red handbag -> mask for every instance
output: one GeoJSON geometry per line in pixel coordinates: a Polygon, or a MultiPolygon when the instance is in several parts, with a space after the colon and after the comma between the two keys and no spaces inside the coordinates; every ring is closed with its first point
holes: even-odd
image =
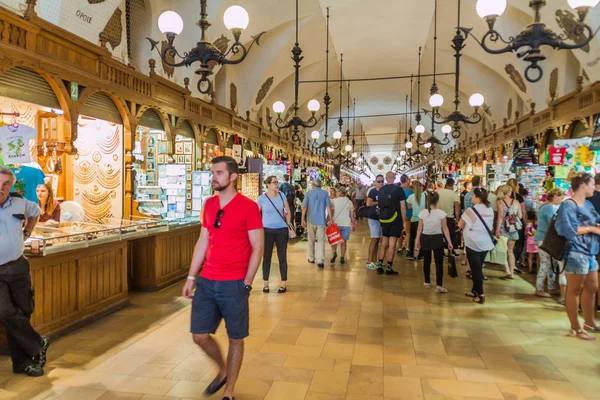
{"type": "Polygon", "coordinates": [[[330,245],[335,245],[340,243],[343,242],[343,237],[342,239],[341,233],[337,224],[333,223],[326,228],[326,233],[328,241],[330,245]]]}

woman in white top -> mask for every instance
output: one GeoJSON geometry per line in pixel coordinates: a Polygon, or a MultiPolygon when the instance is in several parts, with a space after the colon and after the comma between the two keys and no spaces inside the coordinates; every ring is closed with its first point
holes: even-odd
{"type": "Polygon", "coordinates": [[[437,209],[437,205],[439,200],[439,194],[431,191],[428,195],[428,208],[420,211],[418,215],[418,225],[416,241],[416,247],[421,251],[418,253],[424,257],[424,287],[428,289],[431,287],[430,280],[430,276],[432,256],[433,251],[436,267],[436,293],[448,293],[448,291],[442,286],[444,270],[443,271],[444,250],[447,242],[449,251],[453,250],[452,242],[450,236],[446,220],[447,214],[442,210],[437,209]],[[447,240],[444,244],[444,236],[447,240]]]}
{"type": "Polygon", "coordinates": [[[467,256],[472,273],[473,288],[471,292],[466,293],[466,296],[472,297],[474,302],[481,304],[485,303],[485,298],[483,290],[483,273],[482,269],[485,258],[488,252],[494,248],[491,230],[493,224],[494,214],[492,209],[488,200],[488,194],[486,190],[479,188],[474,188],[472,199],[473,207],[466,209],[462,216],[458,226],[463,231],[463,235],[467,256]]]}
{"type": "MultiPolygon", "coordinates": [[[[340,186],[335,189],[336,194],[335,198],[332,198],[333,212],[332,222],[338,225],[343,241],[340,246],[341,247],[340,258],[340,263],[345,264],[345,257],[347,246],[347,241],[350,240],[350,232],[355,230],[356,226],[354,208],[352,201],[346,196],[345,189],[340,186]]],[[[337,244],[332,246],[333,254],[333,258],[330,260],[333,265],[337,258],[337,244]]]]}
{"type": "Polygon", "coordinates": [[[514,252],[515,245],[519,239],[519,230],[522,229],[522,214],[520,202],[512,197],[513,191],[510,185],[504,185],[499,188],[497,204],[497,210],[496,237],[504,236],[508,240],[507,244],[508,262],[505,266],[505,275],[500,279],[506,279],[510,280],[514,279],[514,272],[516,265],[516,258],[514,252]]]}

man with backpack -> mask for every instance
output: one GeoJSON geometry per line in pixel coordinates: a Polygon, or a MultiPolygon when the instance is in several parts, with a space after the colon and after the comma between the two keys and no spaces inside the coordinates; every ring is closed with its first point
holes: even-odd
{"type": "Polygon", "coordinates": [[[290,183],[290,176],[286,174],[283,176],[284,182],[279,185],[279,190],[286,198],[291,214],[291,221],[295,221],[295,191],[293,187],[290,183]]]}
{"type": "Polygon", "coordinates": [[[403,189],[394,183],[396,176],[395,172],[389,171],[386,175],[386,180],[387,184],[380,189],[378,201],[379,213],[379,218],[382,228],[382,241],[379,253],[379,260],[377,264],[377,274],[396,275],[399,274],[391,268],[396,250],[396,242],[402,235],[405,230],[404,223],[406,216],[405,194],[403,189]],[[384,271],[383,265],[386,259],[387,252],[387,263],[384,271]]]}

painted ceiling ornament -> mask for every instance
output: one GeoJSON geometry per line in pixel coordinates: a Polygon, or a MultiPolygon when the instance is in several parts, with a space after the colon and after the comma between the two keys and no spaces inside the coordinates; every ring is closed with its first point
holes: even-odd
{"type": "Polygon", "coordinates": [[[375,165],[379,163],[379,159],[375,156],[373,156],[370,160],[371,164],[375,165]]]}
{"type": "Polygon", "coordinates": [[[549,93],[551,98],[551,102],[555,100],[557,96],[557,91],[559,72],[558,68],[555,68],[551,73],[550,77],[549,86],[549,93]]]}
{"type": "Polygon", "coordinates": [[[585,69],[582,69],[582,76],[587,80],[585,81],[590,82],[590,79],[585,69]]]}
{"type": "MultiPolygon", "coordinates": [[[[168,78],[172,78],[174,74],[174,67],[168,65],[165,61],[161,60],[164,73],[168,78]]],[[[175,59],[173,53],[167,52],[165,54],[165,58],[168,63],[174,63],[175,59]]],[[[161,42],[161,52],[162,52],[168,47],[168,43],[166,39],[161,42]]]]}
{"type": "Polygon", "coordinates": [[[113,13],[111,17],[107,22],[103,30],[100,32],[99,37],[102,47],[106,47],[106,43],[110,44],[113,50],[121,44],[122,40],[123,29],[122,22],[122,11],[118,6],[113,13]]]}
{"type": "Polygon", "coordinates": [[[512,116],[513,102],[511,97],[508,102],[507,109],[507,119],[510,120],[512,119],[512,116]]]}
{"type": "MultiPolygon", "coordinates": [[[[578,28],[578,18],[574,14],[567,10],[557,10],[555,14],[557,23],[563,31],[566,37],[567,37],[578,45],[586,42],[588,38],[584,35],[584,30],[578,28]]],[[[589,42],[579,49],[589,54],[590,48],[589,42]]]]}
{"type": "Polygon", "coordinates": [[[392,162],[392,158],[388,156],[385,156],[383,159],[383,163],[386,165],[390,165],[392,162]]]}
{"type": "Polygon", "coordinates": [[[237,88],[235,84],[235,83],[232,82],[230,85],[230,108],[234,111],[236,110],[238,102],[237,101],[237,88]]]}
{"type": "Polygon", "coordinates": [[[520,72],[511,64],[508,64],[505,66],[505,70],[514,84],[524,93],[526,93],[527,92],[527,88],[525,84],[522,76],[520,72]]]}
{"type": "Polygon", "coordinates": [[[274,81],[274,77],[272,76],[268,78],[267,78],[265,82],[262,85],[257,95],[256,99],[256,103],[257,105],[261,103],[264,99],[269,91],[274,81]]]}
{"type": "Polygon", "coordinates": [[[91,4],[99,4],[104,2],[106,0],[88,0],[88,3],[91,4]]]}
{"type": "Polygon", "coordinates": [[[216,39],[213,43],[213,44],[221,53],[225,53],[229,47],[230,39],[226,37],[226,36],[222,34],[220,38],[216,39]]]}
{"type": "Polygon", "coordinates": [[[384,169],[384,165],[382,164],[378,164],[377,167],[378,170],[381,171],[384,169]]]}

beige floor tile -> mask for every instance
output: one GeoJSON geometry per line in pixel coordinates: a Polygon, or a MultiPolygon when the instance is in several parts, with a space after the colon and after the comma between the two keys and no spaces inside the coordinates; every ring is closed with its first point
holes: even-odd
{"type": "Polygon", "coordinates": [[[327,340],[327,336],[329,332],[328,329],[320,329],[308,328],[304,327],[295,344],[299,345],[308,346],[323,346],[327,340]]]}
{"type": "Polygon", "coordinates": [[[317,393],[310,392],[306,395],[305,400],[344,400],[347,398],[343,395],[331,395],[329,394],[317,393]]]}
{"type": "Polygon", "coordinates": [[[69,388],[56,398],[62,400],[80,400],[84,399],[89,400],[95,400],[99,398],[106,393],[106,390],[95,389],[81,388],[69,388]]]}
{"type": "Polygon", "coordinates": [[[139,400],[141,399],[143,395],[134,393],[116,392],[114,392],[110,391],[105,393],[100,397],[99,396],[98,400],[139,400]]]}
{"type": "Polygon", "coordinates": [[[421,378],[438,379],[448,379],[453,380],[458,379],[456,375],[453,368],[443,367],[428,366],[418,365],[402,365],[402,376],[411,377],[421,378]]]}
{"type": "Polygon", "coordinates": [[[348,359],[336,359],[335,364],[333,371],[336,372],[345,373],[349,373],[351,369],[352,363],[352,361],[348,359]]]}
{"type": "Polygon", "coordinates": [[[416,360],[415,351],[413,347],[384,347],[384,361],[385,365],[395,364],[412,365],[416,365],[416,360]]]}
{"type": "Polygon", "coordinates": [[[396,399],[400,400],[417,399],[423,399],[423,394],[420,379],[413,377],[398,377],[384,376],[384,395],[385,399],[396,399]]]}
{"type": "Polygon", "coordinates": [[[600,383],[598,365],[596,368],[580,369],[571,369],[561,368],[560,372],[568,378],[568,379],[581,394],[586,397],[600,397],[600,383]]]}
{"type": "Polygon", "coordinates": [[[173,370],[174,366],[172,365],[150,364],[145,364],[140,367],[131,373],[131,376],[143,377],[152,378],[163,378],[173,370]]]}
{"type": "Polygon", "coordinates": [[[503,384],[520,385],[529,385],[533,386],[533,383],[529,377],[524,372],[503,370],[478,369],[460,368],[453,368],[459,381],[503,384]]]}
{"type": "Polygon", "coordinates": [[[114,390],[123,392],[159,395],[165,395],[170,389],[174,387],[177,382],[176,380],[160,379],[136,377],[128,377],[125,381],[121,382],[114,390]]]}
{"type": "Polygon", "coordinates": [[[422,379],[423,393],[437,394],[453,396],[475,397],[479,397],[491,399],[504,399],[504,397],[496,384],[484,383],[476,383],[437,379],[422,379]]]}
{"type": "Polygon", "coordinates": [[[518,400],[522,400],[543,399],[544,397],[542,392],[535,386],[522,386],[503,384],[499,384],[500,391],[504,394],[505,399],[518,400]]]}
{"type": "Polygon", "coordinates": [[[311,382],[314,372],[312,369],[290,368],[286,368],[267,366],[253,366],[250,368],[246,368],[241,372],[240,376],[249,379],[261,379],[267,382],[272,381],[290,382],[307,384],[311,382]]]}
{"type": "Polygon", "coordinates": [[[335,364],[336,360],[332,358],[311,357],[307,356],[288,356],[284,364],[284,368],[300,368],[318,370],[333,371],[335,364]]]}
{"type": "Polygon", "coordinates": [[[378,367],[383,367],[383,346],[377,345],[366,345],[356,344],[354,350],[352,361],[352,365],[358,365],[378,367]]]}
{"type": "Polygon", "coordinates": [[[313,356],[317,357],[321,355],[322,347],[282,344],[266,343],[260,348],[260,352],[279,354],[290,355],[302,355],[313,356]]]}
{"type": "Polygon", "coordinates": [[[325,371],[315,371],[312,381],[309,388],[309,392],[326,394],[337,395],[345,395],[346,393],[350,373],[341,373],[325,371]]]}
{"type": "Polygon", "coordinates": [[[533,380],[538,389],[543,393],[544,397],[548,400],[562,400],[566,399],[571,400],[579,400],[584,398],[574,385],[568,382],[553,381],[545,380],[533,380]]]}
{"type": "Polygon", "coordinates": [[[366,395],[383,396],[384,381],[383,378],[383,368],[370,367],[353,365],[351,369],[350,374],[347,391],[348,394],[361,395],[366,395]]]}
{"type": "Polygon", "coordinates": [[[355,346],[354,344],[350,344],[334,343],[329,342],[324,345],[321,356],[325,358],[346,359],[352,359],[353,357],[355,346]]]}
{"type": "Polygon", "coordinates": [[[281,399],[298,400],[303,400],[305,397],[309,387],[309,384],[303,384],[287,382],[281,382],[275,381],[271,386],[264,400],[277,400],[281,399]]]}

